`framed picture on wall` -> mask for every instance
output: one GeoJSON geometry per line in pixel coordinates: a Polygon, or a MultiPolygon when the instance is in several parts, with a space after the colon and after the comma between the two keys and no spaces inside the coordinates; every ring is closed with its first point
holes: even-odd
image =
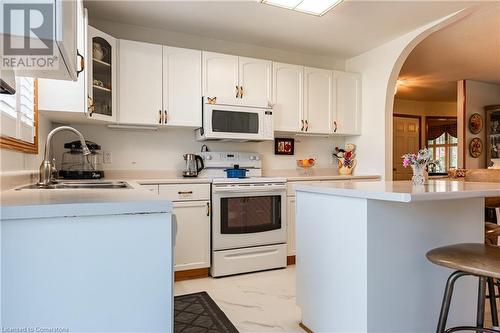
{"type": "Polygon", "coordinates": [[[483,120],[482,116],[478,113],[474,113],[474,114],[470,116],[469,121],[469,129],[472,134],[477,134],[481,132],[483,128],[483,120]]]}
{"type": "Polygon", "coordinates": [[[292,138],[275,138],[275,155],[294,155],[294,139],[292,138]]]}

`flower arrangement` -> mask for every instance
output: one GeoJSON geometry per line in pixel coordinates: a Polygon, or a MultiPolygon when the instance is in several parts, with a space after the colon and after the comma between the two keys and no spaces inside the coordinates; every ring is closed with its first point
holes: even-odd
{"type": "Polygon", "coordinates": [[[403,162],[403,167],[412,167],[413,173],[412,180],[414,184],[424,184],[426,179],[426,168],[430,160],[431,156],[431,152],[426,148],[419,150],[418,154],[412,153],[408,153],[402,156],[403,162]]]}
{"type": "Polygon", "coordinates": [[[355,158],[356,154],[355,155],[356,146],[351,143],[347,143],[344,150],[338,147],[335,148],[335,153],[334,151],[333,156],[338,160],[339,173],[343,175],[350,175],[355,167],[357,162],[355,158]]]}
{"type": "Polygon", "coordinates": [[[403,160],[403,165],[405,168],[409,166],[418,165],[422,165],[426,166],[429,162],[431,157],[431,155],[430,151],[426,148],[419,150],[418,154],[412,153],[408,153],[402,156],[403,160]]]}

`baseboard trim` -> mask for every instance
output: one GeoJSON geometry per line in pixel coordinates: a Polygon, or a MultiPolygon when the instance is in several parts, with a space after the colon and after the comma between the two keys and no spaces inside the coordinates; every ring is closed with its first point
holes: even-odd
{"type": "Polygon", "coordinates": [[[315,333],[307,327],[303,322],[300,322],[299,325],[305,332],[310,333],[315,333]]]}
{"type": "Polygon", "coordinates": [[[296,261],[296,256],[294,255],[290,256],[287,256],[287,265],[295,265],[296,261]]]}
{"type": "Polygon", "coordinates": [[[209,276],[209,268],[200,268],[198,269],[193,269],[181,271],[176,271],[174,275],[174,281],[181,281],[193,279],[204,278],[209,276]]]}

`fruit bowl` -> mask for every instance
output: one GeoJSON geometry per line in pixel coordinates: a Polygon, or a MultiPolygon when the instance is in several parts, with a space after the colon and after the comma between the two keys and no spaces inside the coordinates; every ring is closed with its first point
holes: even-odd
{"type": "Polygon", "coordinates": [[[309,159],[305,159],[297,160],[297,166],[303,169],[305,174],[309,174],[309,170],[315,165],[315,160],[311,158],[309,159]]]}
{"type": "Polygon", "coordinates": [[[297,160],[297,165],[298,167],[307,168],[313,167],[315,164],[315,160],[311,158],[312,159],[305,159],[297,160]]]}

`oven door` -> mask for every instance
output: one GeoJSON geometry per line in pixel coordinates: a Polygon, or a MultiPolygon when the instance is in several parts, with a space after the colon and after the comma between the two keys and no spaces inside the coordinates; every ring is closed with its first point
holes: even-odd
{"type": "Polygon", "coordinates": [[[264,110],[257,108],[236,106],[213,104],[204,104],[204,134],[207,139],[224,139],[247,140],[263,140],[263,118],[264,110]]]}
{"type": "Polygon", "coordinates": [[[286,243],[286,185],[273,185],[271,189],[264,186],[240,186],[244,188],[218,186],[214,185],[213,194],[213,220],[212,233],[214,250],[233,249],[254,246],[286,243]]]}

